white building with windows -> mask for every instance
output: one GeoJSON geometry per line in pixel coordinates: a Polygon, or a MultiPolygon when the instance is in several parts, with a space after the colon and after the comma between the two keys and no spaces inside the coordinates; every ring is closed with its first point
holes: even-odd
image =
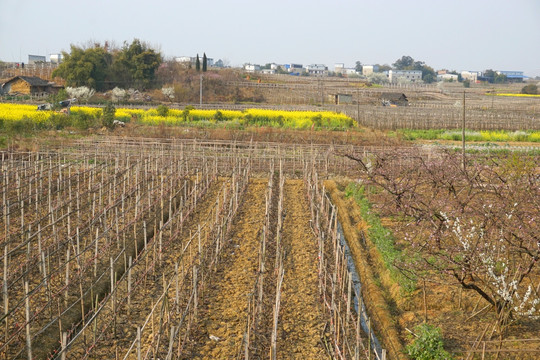
{"type": "Polygon", "coordinates": [[[328,73],[328,67],[323,64],[311,64],[304,67],[305,71],[310,75],[327,75],[328,73]]]}
{"type": "Polygon", "coordinates": [[[367,76],[375,72],[378,72],[379,70],[379,69],[378,65],[363,65],[362,68],[362,75],[367,76]]]}
{"type": "Polygon", "coordinates": [[[56,64],[60,64],[63,60],[63,54],[59,53],[61,54],[50,54],[49,59],[50,57],[50,62],[56,64]]]}
{"type": "Polygon", "coordinates": [[[483,74],[482,71],[462,71],[461,74],[463,80],[467,80],[471,81],[475,83],[477,82],[479,77],[482,77],[483,74]]]}
{"type": "Polygon", "coordinates": [[[438,82],[442,81],[457,82],[458,82],[458,75],[454,74],[444,73],[446,74],[438,74],[437,76],[437,80],[438,82]]]}
{"type": "Polygon", "coordinates": [[[385,72],[387,76],[390,83],[394,83],[398,82],[399,79],[402,79],[407,80],[411,82],[416,82],[422,80],[422,71],[420,70],[387,70],[389,71],[385,72]]]}
{"type": "Polygon", "coordinates": [[[252,64],[247,63],[249,64],[244,64],[244,71],[252,73],[259,72],[261,69],[260,65],[252,64]]]}

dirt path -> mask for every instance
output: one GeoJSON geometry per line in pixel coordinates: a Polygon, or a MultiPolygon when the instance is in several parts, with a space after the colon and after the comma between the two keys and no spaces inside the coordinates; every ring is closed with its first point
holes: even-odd
{"type": "Polygon", "coordinates": [[[284,208],[285,216],[283,226],[282,240],[283,246],[287,254],[284,261],[285,273],[282,292],[282,298],[278,334],[277,355],[279,359],[327,359],[326,354],[320,340],[324,325],[318,291],[317,247],[316,242],[309,225],[310,215],[308,205],[304,195],[304,188],[302,180],[286,180],[284,187],[284,208]]]}
{"type": "Polygon", "coordinates": [[[221,263],[209,284],[209,288],[205,291],[207,295],[200,309],[199,316],[201,320],[197,326],[198,330],[189,349],[185,354],[185,358],[194,359],[228,359],[235,358],[240,349],[246,325],[247,308],[249,296],[253,286],[258,265],[259,236],[263,225],[265,208],[265,192],[268,180],[253,179],[250,183],[233,227],[232,240],[223,250],[221,263]]]}

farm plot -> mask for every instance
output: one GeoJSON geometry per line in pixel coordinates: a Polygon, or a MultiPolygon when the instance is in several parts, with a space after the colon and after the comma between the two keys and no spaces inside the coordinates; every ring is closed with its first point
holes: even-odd
{"type": "Polygon", "coordinates": [[[100,149],[86,147],[66,149],[63,153],[2,152],[2,215],[3,311],[0,356],[7,359],[28,358],[206,358],[323,358],[330,355],[342,358],[362,358],[372,350],[360,326],[362,314],[352,306],[359,294],[351,289],[351,276],[338,235],[335,209],[318,184],[315,168],[328,168],[328,161],[316,162],[314,156],[304,157],[307,152],[266,148],[229,146],[238,156],[224,156],[214,143],[206,148],[194,143],[195,157],[184,144],[154,143],[133,147],[128,142],[100,149]],[[304,174],[304,181],[288,179],[284,168],[295,175],[304,174]],[[255,162],[263,178],[252,178],[251,169],[255,162]]]}
{"type": "Polygon", "coordinates": [[[409,341],[407,333],[421,331],[416,327],[424,322],[441,328],[447,349],[454,355],[466,358],[537,358],[540,348],[538,314],[540,273],[537,265],[540,252],[538,245],[538,158],[534,156],[467,156],[464,162],[453,153],[441,153],[430,159],[413,156],[406,162],[401,162],[401,153],[371,154],[371,158],[355,157],[359,162],[359,181],[341,185],[341,198],[349,197],[347,205],[339,207],[354,216],[355,228],[348,231],[358,234],[359,247],[370,255],[369,261],[377,273],[378,288],[386,305],[380,308],[393,314],[396,323],[389,328],[396,333],[391,337],[405,344],[409,341]]]}

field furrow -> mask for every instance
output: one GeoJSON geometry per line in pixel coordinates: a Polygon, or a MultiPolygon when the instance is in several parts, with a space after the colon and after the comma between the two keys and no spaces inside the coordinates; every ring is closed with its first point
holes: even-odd
{"type": "Polygon", "coordinates": [[[304,194],[304,187],[301,180],[286,180],[284,187],[284,217],[282,237],[282,244],[286,253],[284,261],[285,274],[283,282],[281,310],[278,331],[277,356],[281,359],[322,359],[326,357],[321,341],[321,336],[324,329],[324,324],[318,291],[318,273],[317,264],[318,249],[316,245],[316,240],[309,226],[310,214],[304,194]]]}
{"type": "Polygon", "coordinates": [[[255,179],[250,182],[237,218],[233,225],[233,230],[230,241],[223,250],[221,262],[216,272],[209,281],[207,295],[202,302],[199,314],[198,328],[189,347],[184,354],[184,358],[195,359],[226,359],[235,358],[240,350],[246,325],[246,319],[249,300],[257,270],[259,243],[259,237],[262,229],[265,213],[265,198],[264,194],[267,181],[255,179]]]}

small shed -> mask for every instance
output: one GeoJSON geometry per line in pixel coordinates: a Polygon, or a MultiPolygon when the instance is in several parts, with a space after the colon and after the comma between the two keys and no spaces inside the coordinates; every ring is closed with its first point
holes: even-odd
{"type": "Polygon", "coordinates": [[[331,94],[329,95],[330,101],[337,105],[342,104],[352,104],[353,100],[352,95],[350,94],[343,94],[337,93],[339,94],[331,94]]]}
{"type": "Polygon", "coordinates": [[[3,93],[8,94],[36,95],[44,95],[49,93],[53,91],[54,84],[42,79],[38,77],[30,76],[15,76],[4,83],[2,86],[3,93]]]}
{"type": "Polygon", "coordinates": [[[408,100],[405,94],[401,93],[396,93],[388,92],[386,93],[382,93],[380,99],[384,106],[385,105],[407,106],[408,104],[408,100]]]}

